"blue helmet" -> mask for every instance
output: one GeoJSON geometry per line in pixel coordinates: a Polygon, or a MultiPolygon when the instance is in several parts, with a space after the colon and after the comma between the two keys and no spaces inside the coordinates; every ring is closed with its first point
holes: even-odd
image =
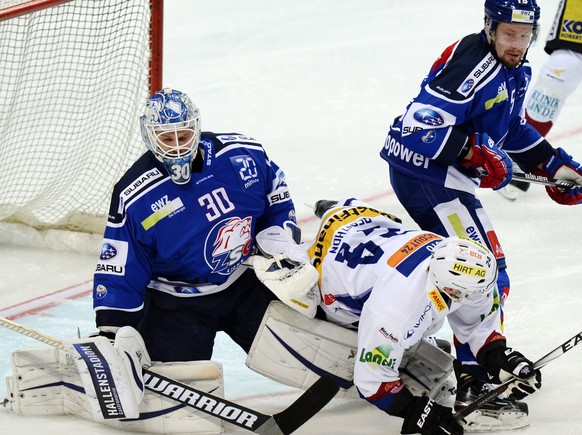
{"type": "Polygon", "coordinates": [[[167,169],[173,181],[178,184],[186,184],[191,178],[191,165],[198,148],[201,133],[200,122],[200,114],[198,109],[186,94],[169,88],[165,88],[155,93],[146,104],[144,113],[140,118],[141,133],[146,146],[167,169]]]}
{"type": "Polygon", "coordinates": [[[491,36],[499,22],[521,24],[529,24],[533,25],[533,32],[532,43],[537,39],[538,29],[539,29],[540,9],[535,0],[485,0],[484,11],[485,9],[485,30],[488,36],[491,36]]]}

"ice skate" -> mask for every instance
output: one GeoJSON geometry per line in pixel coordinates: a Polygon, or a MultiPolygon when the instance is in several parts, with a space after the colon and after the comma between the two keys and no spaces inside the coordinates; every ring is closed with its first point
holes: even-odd
{"type": "MultiPolygon", "coordinates": [[[[526,403],[507,398],[497,397],[470,414],[465,419],[464,428],[466,433],[481,433],[513,431],[522,430],[529,427],[528,414],[528,407],[526,403]]],[[[458,382],[456,399],[454,404],[455,412],[459,410],[473,402],[480,396],[489,390],[486,384],[469,376],[464,376],[458,382]]]]}

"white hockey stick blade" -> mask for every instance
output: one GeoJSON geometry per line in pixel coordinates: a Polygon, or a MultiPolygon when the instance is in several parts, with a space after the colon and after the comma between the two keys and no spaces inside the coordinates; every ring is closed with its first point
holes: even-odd
{"type": "MultiPolygon", "coordinates": [[[[293,403],[286,409],[273,415],[264,414],[217,396],[201,391],[148,369],[143,369],[145,385],[147,389],[225,421],[252,432],[263,435],[284,435],[291,434],[321,410],[335,396],[339,389],[334,380],[328,376],[321,377],[293,403]]],[[[63,341],[4,318],[0,316],[0,326],[59,349],[66,350],[63,341]]]]}
{"type": "MultiPolygon", "coordinates": [[[[504,392],[515,379],[515,377],[509,379],[495,388],[477,398],[474,402],[456,412],[453,417],[458,421],[460,421],[465,417],[479,408],[484,404],[488,402],[504,392]]],[[[581,331],[539,359],[534,364],[534,370],[540,369],[552,361],[570,350],[577,345],[582,342],[582,331],[581,331]]]]}

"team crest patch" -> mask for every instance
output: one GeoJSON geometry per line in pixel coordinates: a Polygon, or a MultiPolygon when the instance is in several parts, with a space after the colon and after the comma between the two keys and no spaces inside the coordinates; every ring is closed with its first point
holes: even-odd
{"type": "Polygon", "coordinates": [[[225,219],[217,223],[208,234],[205,244],[205,260],[208,266],[212,269],[213,273],[224,275],[229,275],[251,254],[252,240],[251,234],[252,226],[252,217],[245,218],[235,217],[225,219]]]}

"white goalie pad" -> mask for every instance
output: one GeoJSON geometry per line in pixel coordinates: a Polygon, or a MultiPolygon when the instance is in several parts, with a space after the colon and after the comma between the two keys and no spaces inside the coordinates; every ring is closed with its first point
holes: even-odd
{"type": "Polygon", "coordinates": [[[351,395],[357,396],[353,383],[353,371],[357,348],[357,332],[317,319],[309,319],[277,301],[272,301],[268,308],[246,359],[247,366],[254,371],[281,383],[297,388],[306,389],[316,381],[322,374],[328,374],[335,378],[342,389],[337,397],[346,396],[346,390],[351,388],[351,395]]]}
{"type": "MultiPolygon", "coordinates": [[[[6,378],[7,384],[7,396],[10,402],[10,408],[14,413],[27,416],[58,415],[68,414],[78,416],[88,420],[93,420],[90,402],[85,394],[80,376],[72,357],[64,351],[54,348],[44,347],[18,350],[12,354],[12,375],[6,378]]],[[[126,431],[163,434],[176,433],[204,435],[220,434],[224,432],[224,421],[216,418],[151,391],[146,390],[139,407],[139,417],[135,419],[103,420],[100,423],[126,431]]],[[[162,375],[184,383],[200,391],[209,392],[218,397],[224,397],[223,373],[221,364],[210,361],[198,361],[194,362],[153,363],[151,370],[162,375]]]]}
{"type": "Polygon", "coordinates": [[[318,306],[321,301],[321,296],[318,285],[319,275],[316,269],[310,263],[296,264],[287,261],[276,257],[272,258],[268,258],[260,255],[252,255],[248,261],[252,266],[258,279],[277,296],[278,299],[293,309],[309,318],[314,318],[317,311],[318,306]]]}
{"type": "MultiPolygon", "coordinates": [[[[337,397],[359,397],[353,383],[354,364],[357,353],[357,332],[320,319],[307,319],[284,305],[278,301],[273,301],[268,308],[246,359],[246,365],[254,371],[281,383],[303,389],[308,387],[323,374],[328,374],[335,378],[341,389],[337,397]]],[[[423,339],[416,345],[405,352],[401,369],[402,380],[415,395],[427,395],[438,402],[445,402],[454,392],[455,381],[453,374],[452,356],[423,339]]]]}

